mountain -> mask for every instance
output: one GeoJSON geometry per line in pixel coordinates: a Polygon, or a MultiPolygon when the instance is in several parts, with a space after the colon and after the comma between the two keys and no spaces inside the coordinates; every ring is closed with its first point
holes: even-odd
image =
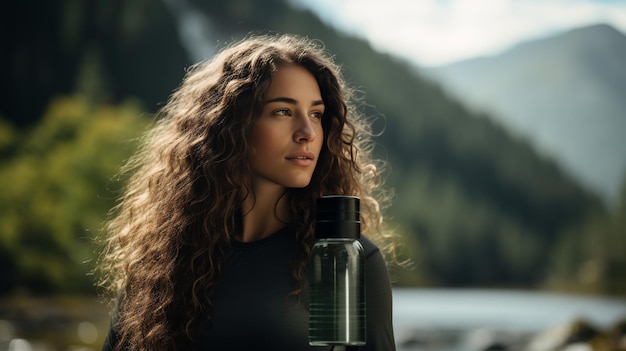
{"type": "MultiPolygon", "coordinates": [[[[605,211],[597,197],[581,188],[577,181],[560,170],[551,158],[538,154],[528,142],[515,136],[483,114],[470,111],[406,62],[375,50],[367,42],[330,28],[311,12],[292,7],[288,0],[238,1],[172,0],[148,2],[141,0],[118,2],[95,0],[77,8],[72,0],[49,0],[49,11],[35,11],[22,22],[14,20],[0,24],[29,30],[14,30],[15,35],[4,38],[7,51],[0,66],[3,89],[12,92],[0,99],[0,115],[19,126],[24,118],[29,126],[39,124],[37,109],[25,109],[29,106],[45,106],[54,96],[77,92],[109,104],[115,104],[130,98],[139,100],[147,113],[157,111],[180,81],[186,67],[199,59],[207,59],[224,44],[253,33],[295,33],[321,40],[342,67],[346,78],[367,102],[357,107],[373,122],[377,154],[388,162],[382,170],[387,188],[394,189],[396,195],[386,214],[390,224],[402,237],[406,250],[413,256],[417,270],[400,272],[400,284],[425,283],[444,286],[539,286],[550,278],[553,255],[566,229],[578,226],[590,213],[605,211]],[[45,51],[45,61],[37,54],[45,51]],[[37,93],[29,96],[29,88],[37,93]]],[[[28,14],[28,6],[22,6],[20,11],[28,14]]]]}
{"type": "Polygon", "coordinates": [[[422,73],[441,83],[451,94],[465,103],[473,110],[486,112],[511,132],[528,140],[541,152],[553,158],[568,172],[578,179],[589,189],[598,193],[609,203],[615,203],[626,178],[626,63],[626,36],[609,25],[599,24],[576,29],[550,38],[521,44],[498,56],[478,58],[429,69],[421,69],[422,73]]]}

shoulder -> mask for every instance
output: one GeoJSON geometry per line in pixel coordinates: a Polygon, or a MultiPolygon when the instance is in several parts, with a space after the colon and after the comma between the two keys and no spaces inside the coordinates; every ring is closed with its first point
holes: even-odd
{"type": "Polygon", "coordinates": [[[381,254],[379,249],[377,245],[366,237],[367,236],[361,236],[359,240],[364,250],[364,256],[368,258],[373,255],[377,254],[381,254]]]}

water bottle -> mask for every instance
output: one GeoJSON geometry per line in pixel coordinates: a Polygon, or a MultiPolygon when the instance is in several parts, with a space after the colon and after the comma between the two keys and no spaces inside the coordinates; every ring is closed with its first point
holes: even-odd
{"type": "Polygon", "coordinates": [[[317,215],[315,231],[316,241],[312,249],[309,260],[309,345],[314,346],[341,345],[360,346],[366,343],[366,320],[364,272],[364,253],[363,248],[358,240],[360,236],[360,202],[358,197],[333,195],[320,197],[316,204],[317,215]]]}

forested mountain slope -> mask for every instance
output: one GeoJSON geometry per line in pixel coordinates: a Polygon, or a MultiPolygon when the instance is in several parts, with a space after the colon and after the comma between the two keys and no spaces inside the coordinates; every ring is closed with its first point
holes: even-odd
{"type": "MultiPolygon", "coordinates": [[[[15,36],[3,38],[3,47],[9,49],[1,62],[3,94],[0,101],[1,115],[25,133],[38,123],[38,119],[53,96],[75,92],[86,94],[97,104],[116,104],[130,97],[139,99],[145,111],[153,112],[163,104],[193,60],[187,50],[190,42],[177,29],[188,21],[202,24],[194,37],[209,40],[207,52],[250,33],[287,32],[305,35],[322,40],[343,67],[346,78],[363,92],[367,102],[361,109],[374,120],[374,129],[383,133],[376,138],[378,154],[388,161],[387,186],[398,194],[387,214],[414,256],[416,270],[399,272],[399,284],[424,284],[454,286],[538,286],[548,277],[553,250],[564,230],[580,223],[591,211],[603,211],[600,202],[557,168],[552,160],[539,157],[527,143],[512,137],[484,116],[471,113],[431,82],[420,77],[409,64],[375,51],[365,42],[332,30],[311,13],[299,10],[280,0],[246,1],[149,2],[132,0],[121,3],[102,0],[86,2],[80,6],[69,0],[56,0],[45,3],[48,10],[29,13],[26,5],[19,4],[18,13],[34,16],[22,22],[3,14],[3,26],[29,27],[32,31],[16,31],[15,36]],[[193,13],[196,18],[176,17],[175,13],[193,13]]],[[[7,165],[22,156],[19,141],[2,151],[5,160],[0,165],[7,165]]],[[[16,244],[4,250],[20,250],[16,244]]],[[[78,228],[75,237],[83,235],[78,228]]]]}

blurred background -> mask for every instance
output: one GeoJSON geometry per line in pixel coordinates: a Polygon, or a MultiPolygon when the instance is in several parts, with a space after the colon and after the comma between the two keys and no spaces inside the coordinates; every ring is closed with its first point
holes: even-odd
{"type": "Polygon", "coordinates": [[[415,1],[210,0],[116,1],[47,0],[15,2],[0,13],[0,268],[0,350],[99,350],[108,327],[108,311],[95,286],[93,271],[100,248],[95,239],[125,180],[115,173],[136,147],[136,140],[182,79],[186,67],[200,59],[210,58],[219,48],[250,33],[292,32],[321,40],[343,67],[345,76],[367,101],[361,108],[381,135],[376,138],[378,156],[388,161],[386,186],[396,192],[395,200],[387,212],[389,226],[400,236],[400,258],[412,260],[409,267],[390,266],[394,280],[394,321],[398,350],[626,350],[626,85],[626,5],[620,1],[449,0],[415,1]]]}

